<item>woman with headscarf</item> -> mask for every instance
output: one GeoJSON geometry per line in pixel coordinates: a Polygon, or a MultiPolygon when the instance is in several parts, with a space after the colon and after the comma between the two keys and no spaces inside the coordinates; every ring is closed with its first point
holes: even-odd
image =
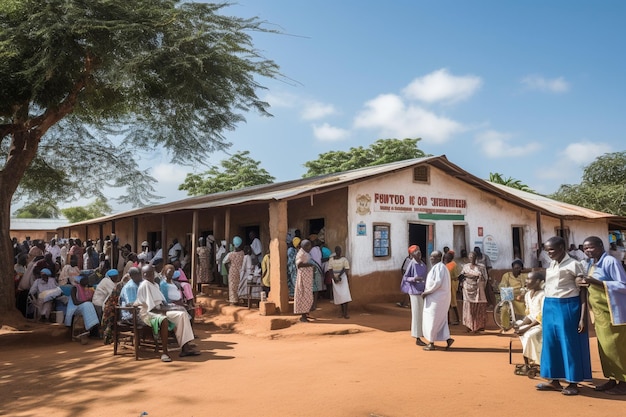
{"type": "Polygon", "coordinates": [[[311,257],[309,253],[312,247],[311,241],[305,239],[300,242],[300,248],[296,256],[297,277],[296,281],[294,297],[294,313],[301,315],[300,322],[308,322],[309,314],[313,305],[313,291],[314,267],[311,262],[311,257]]]}
{"type": "Polygon", "coordinates": [[[486,319],[487,301],[485,293],[485,286],[488,280],[486,269],[483,264],[478,264],[477,254],[473,251],[468,254],[469,262],[464,265],[461,274],[465,277],[463,283],[463,323],[468,329],[468,331],[475,333],[484,329],[486,324],[486,319]]]}
{"type": "Polygon", "coordinates": [[[234,247],[233,251],[228,253],[228,257],[223,262],[229,264],[228,275],[229,299],[230,304],[233,305],[237,304],[239,300],[238,295],[238,291],[240,279],[240,274],[243,262],[244,256],[242,245],[243,241],[239,236],[235,236],[232,242],[234,247]]]}
{"type": "Polygon", "coordinates": [[[416,345],[421,346],[426,346],[426,343],[420,338],[424,336],[422,326],[422,319],[424,302],[422,296],[425,286],[425,282],[427,274],[427,267],[422,258],[420,247],[417,245],[411,245],[408,249],[408,254],[412,258],[404,274],[401,284],[401,291],[409,295],[412,315],[411,328],[411,336],[416,338],[416,345]]]}
{"type": "Polygon", "coordinates": [[[296,257],[301,243],[301,239],[297,236],[292,239],[291,244],[288,249],[287,254],[287,262],[288,282],[289,296],[292,297],[294,296],[297,274],[296,257]]]}

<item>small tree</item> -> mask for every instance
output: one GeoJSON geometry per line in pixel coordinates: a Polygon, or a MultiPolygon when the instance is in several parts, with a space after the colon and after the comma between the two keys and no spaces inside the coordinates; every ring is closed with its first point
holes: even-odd
{"type": "Polygon", "coordinates": [[[221,161],[220,165],[222,169],[216,166],[211,166],[208,170],[203,173],[197,174],[192,173],[187,175],[183,183],[179,186],[179,190],[186,190],[189,196],[194,196],[203,195],[243,188],[256,185],[267,184],[274,182],[275,178],[269,174],[269,172],[260,167],[260,162],[249,157],[249,151],[235,153],[231,158],[221,161]]]}
{"type": "Polygon", "coordinates": [[[112,209],[105,198],[98,197],[95,201],[85,206],[78,206],[61,209],[61,213],[72,223],[74,223],[104,216],[111,213],[112,209]]]}
{"type": "Polygon", "coordinates": [[[601,156],[584,168],[581,184],[574,185],[568,184],[562,185],[550,198],[587,208],[626,217],[626,151],[609,153],[601,156]]]}
{"type": "Polygon", "coordinates": [[[354,148],[350,148],[349,151],[331,151],[326,153],[320,154],[316,160],[308,161],[304,165],[308,170],[302,177],[310,177],[327,174],[346,171],[363,167],[380,165],[387,163],[429,156],[417,147],[417,142],[421,140],[420,138],[407,138],[403,139],[380,139],[367,148],[360,147],[354,148]]]}
{"type": "Polygon", "coordinates": [[[59,217],[60,211],[56,204],[52,202],[44,201],[38,201],[23,206],[15,211],[14,214],[17,218],[39,218],[56,219],[59,217]]]}
{"type": "Polygon", "coordinates": [[[518,180],[511,177],[505,178],[502,174],[498,173],[489,173],[489,181],[492,182],[503,185],[513,188],[528,192],[535,193],[535,191],[525,184],[518,180]]]}

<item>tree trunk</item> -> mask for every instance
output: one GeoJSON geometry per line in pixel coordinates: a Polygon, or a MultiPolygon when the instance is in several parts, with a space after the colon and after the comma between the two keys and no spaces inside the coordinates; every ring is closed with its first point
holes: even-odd
{"type": "MultiPolygon", "coordinates": [[[[11,198],[4,192],[0,192],[0,288],[0,324],[2,324],[4,317],[11,312],[15,312],[15,308],[14,271],[13,248],[10,233],[10,218],[11,198]]],[[[0,191],[5,188],[3,177],[5,175],[0,175],[0,191]]]]}

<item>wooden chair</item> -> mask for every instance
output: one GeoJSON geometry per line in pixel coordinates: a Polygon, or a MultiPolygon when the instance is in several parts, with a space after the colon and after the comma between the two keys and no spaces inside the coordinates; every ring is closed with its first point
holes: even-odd
{"type": "MultiPolygon", "coordinates": [[[[116,317],[113,328],[113,333],[114,355],[117,355],[119,345],[122,339],[129,341],[133,344],[133,348],[136,360],[139,360],[139,349],[142,343],[145,340],[144,333],[149,330],[152,335],[152,330],[139,319],[139,308],[135,306],[116,306],[116,317]],[[123,312],[127,312],[131,315],[129,319],[123,317],[123,312]]],[[[153,335],[151,343],[154,347],[155,351],[158,351],[158,346],[154,337],[153,335]]]]}

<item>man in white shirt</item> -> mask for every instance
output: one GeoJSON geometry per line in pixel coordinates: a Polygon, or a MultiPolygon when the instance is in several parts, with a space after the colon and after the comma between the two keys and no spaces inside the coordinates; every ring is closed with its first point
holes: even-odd
{"type": "Polygon", "coordinates": [[[163,349],[163,354],[160,359],[164,362],[171,362],[171,358],[168,351],[168,334],[169,330],[174,330],[178,343],[181,347],[180,357],[200,355],[200,352],[193,350],[189,343],[194,339],[190,318],[184,307],[178,306],[168,306],[160,290],[159,284],[155,283],[155,277],[153,265],[147,264],[142,269],[142,274],[143,280],[139,286],[135,305],[139,306],[141,319],[154,330],[159,328],[163,349]]]}
{"type": "Polygon", "coordinates": [[[169,263],[171,263],[177,260],[181,261],[182,251],[183,249],[177,238],[175,238],[174,237],[172,246],[169,250],[168,254],[169,258],[169,263]]]}

